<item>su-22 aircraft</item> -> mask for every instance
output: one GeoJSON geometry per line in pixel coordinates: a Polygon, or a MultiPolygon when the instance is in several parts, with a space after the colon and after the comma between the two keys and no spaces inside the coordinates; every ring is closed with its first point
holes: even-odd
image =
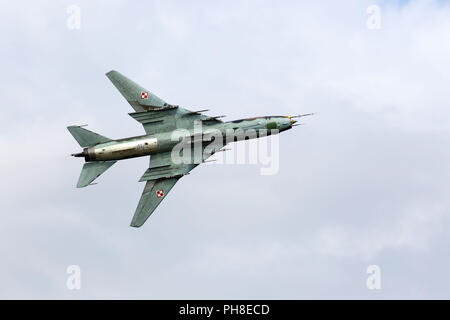
{"type": "MultiPolygon", "coordinates": [[[[136,112],[128,114],[142,124],[146,134],[141,136],[115,140],[111,139],[88,130],[80,126],[68,126],[68,130],[84,150],[71,156],[84,157],[85,161],[77,185],[78,189],[89,185],[104,172],[119,160],[150,155],[150,165],[139,181],[147,181],[131,222],[131,227],[141,227],[180,178],[186,175],[198,165],[206,160],[203,156],[199,161],[173,161],[172,150],[179,141],[173,141],[172,136],[175,130],[184,129],[192,133],[196,123],[201,122],[202,132],[213,129],[220,131],[224,137],[227,130],[241,130],[243,139],[249,139],[245,134],[249,129],[256,133],[255,138],[262,136],[259,132],[266,131],[267,135],[288,130],[297,125],[294,119],[312,114],[306,114],[294,116],[271,116],[251,118],[226,122],[219,120],[223,116],[213,117],[207,116],[201,113],[209,110],[192,111],[167,103],[148,90],[127,78],[118,72],[113,70],[105,74],[136,112]]],[[[208,156],[219,151],[223,151],[223,147],[228,141],[224,140],[219,149],[211,152],[208,156]]],[[[202,138],[200,146],[204,149],[207,145],[202,138]]],[[[241,140],[235,137],[233,141],[241,140]]]]}

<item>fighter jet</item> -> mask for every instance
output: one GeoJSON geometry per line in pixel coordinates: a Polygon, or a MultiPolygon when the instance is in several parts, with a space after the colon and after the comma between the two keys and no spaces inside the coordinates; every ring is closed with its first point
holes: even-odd
{"type": "Polygon", "coordinates": [[[208,116],[203,114],[206,110],[193,111],[174,105],[169,104],[151,92],[116,71],[113,70],[105,74],[135,111],[129,115],[142,124],[146,134],[141,136],[118,139],[111,139],[83,128],[83,126],[68,126],[68,130],[83,149],[81,153],[71,154],[75,157],[84,157],[85,162],[77,184],[78,188],[85,187],[91,185],[93,181],[119,160],[145,156],[150,156],[149,167],[138,181],[146,182],[143,192],[131,222],[132,227],[141,227],[181,177],[185,176],[198,165],[207,161],[210,156],[216,152],[223,151],[225,145],[231,142],[274,134],[288,130],[297,124],[295,118],[313,114],[305,114],[294,116],[268,116],[243,119],[227,122],[221,120],[222,116],[208,116]],[[195,149],[201,149],[200,156],[195,152],[186,152],[195,149]],[[230,132],[235,134],[230,140],[230,132]],[[216,144],[208,148],[215,140],[216,144]],[[173,152],[178,146],[179,152],[173,152]]]}

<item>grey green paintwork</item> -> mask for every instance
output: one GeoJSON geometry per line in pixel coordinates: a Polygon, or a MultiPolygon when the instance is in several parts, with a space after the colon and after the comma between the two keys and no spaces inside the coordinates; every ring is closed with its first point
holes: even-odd
{"type": "MultiPolygon", "coordinates": [[[[172,161],[171,152],[178,141],[173,141],[172,135],[175,130],[182,129],[189,133],[190,138],[197,134],[195,124],[201,122],[202,130],[200,136],[213,129],[221,133],[224,138],[223,145],[231,141],[226,141],[226,133],[233,131],[242,133],[241,137],[246,139],[259,137],[260,133],[266,132],[271,135],[271,129],[275,129],[279,132],[291,129],[296,121],[288,116],[258,117],[227,122],[223,122],[217,117],[210,117],[198,112],[192,111],[168,104],[152,93],[116,71],[110,71],[106,75],[135,111],[129,115],[142,124],[146,134],[141,136],[113,140],[78,126],[69,126],[68,129],[84,151],[73,155],[77,157],[85,157],[85,162],[76,187],[84,187],[90,184],[118,160],[150,155],[150,165],[139,181],[147,181],[130,226],[141,227],[163,199],[181,177],[187,174],[199,164],[204,162],[205,158],[187,163],[176,164],[172,161]],[[256,136],[245,137],[249,130],[256,132],[256,136]]],[[[202,148],[210,143],[202,141],[202,148]]],[[[237,137],[234,141],[241,139],[237,137]]]]}

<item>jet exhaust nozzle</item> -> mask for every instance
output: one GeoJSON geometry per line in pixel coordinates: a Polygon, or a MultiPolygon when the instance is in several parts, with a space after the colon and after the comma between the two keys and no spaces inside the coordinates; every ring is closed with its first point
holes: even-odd
{"type": "Polygon", "coordinates": [[[71,156],[76,157],[84,157],[86,162],[93,160],[94,160],[92,156],[90,155],[89,148],[84,148],[82,152],[73,154],[71,154],[71,156]]]}
{"type": "Polygon", "coordinates": [[[79,153],[71,154],[71,156],[76,157],[84,157],[85,156],[84,152],[79,153]]]}

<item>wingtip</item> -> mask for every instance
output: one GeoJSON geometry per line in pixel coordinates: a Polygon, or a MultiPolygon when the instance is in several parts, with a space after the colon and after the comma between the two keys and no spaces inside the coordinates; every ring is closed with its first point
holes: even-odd
{"type": "Polygon", "coordinates": [[[142,226],[143,225],[139,225],[135,224],[133,222],[129,225],[134,228],[138,228],[142,226]]]}
{"type": "Polygon", "coordinates": [[[104,74],[108,77],[113,74],[117,73],[117,71],[113,69],[108,72],[104,74]]]}

